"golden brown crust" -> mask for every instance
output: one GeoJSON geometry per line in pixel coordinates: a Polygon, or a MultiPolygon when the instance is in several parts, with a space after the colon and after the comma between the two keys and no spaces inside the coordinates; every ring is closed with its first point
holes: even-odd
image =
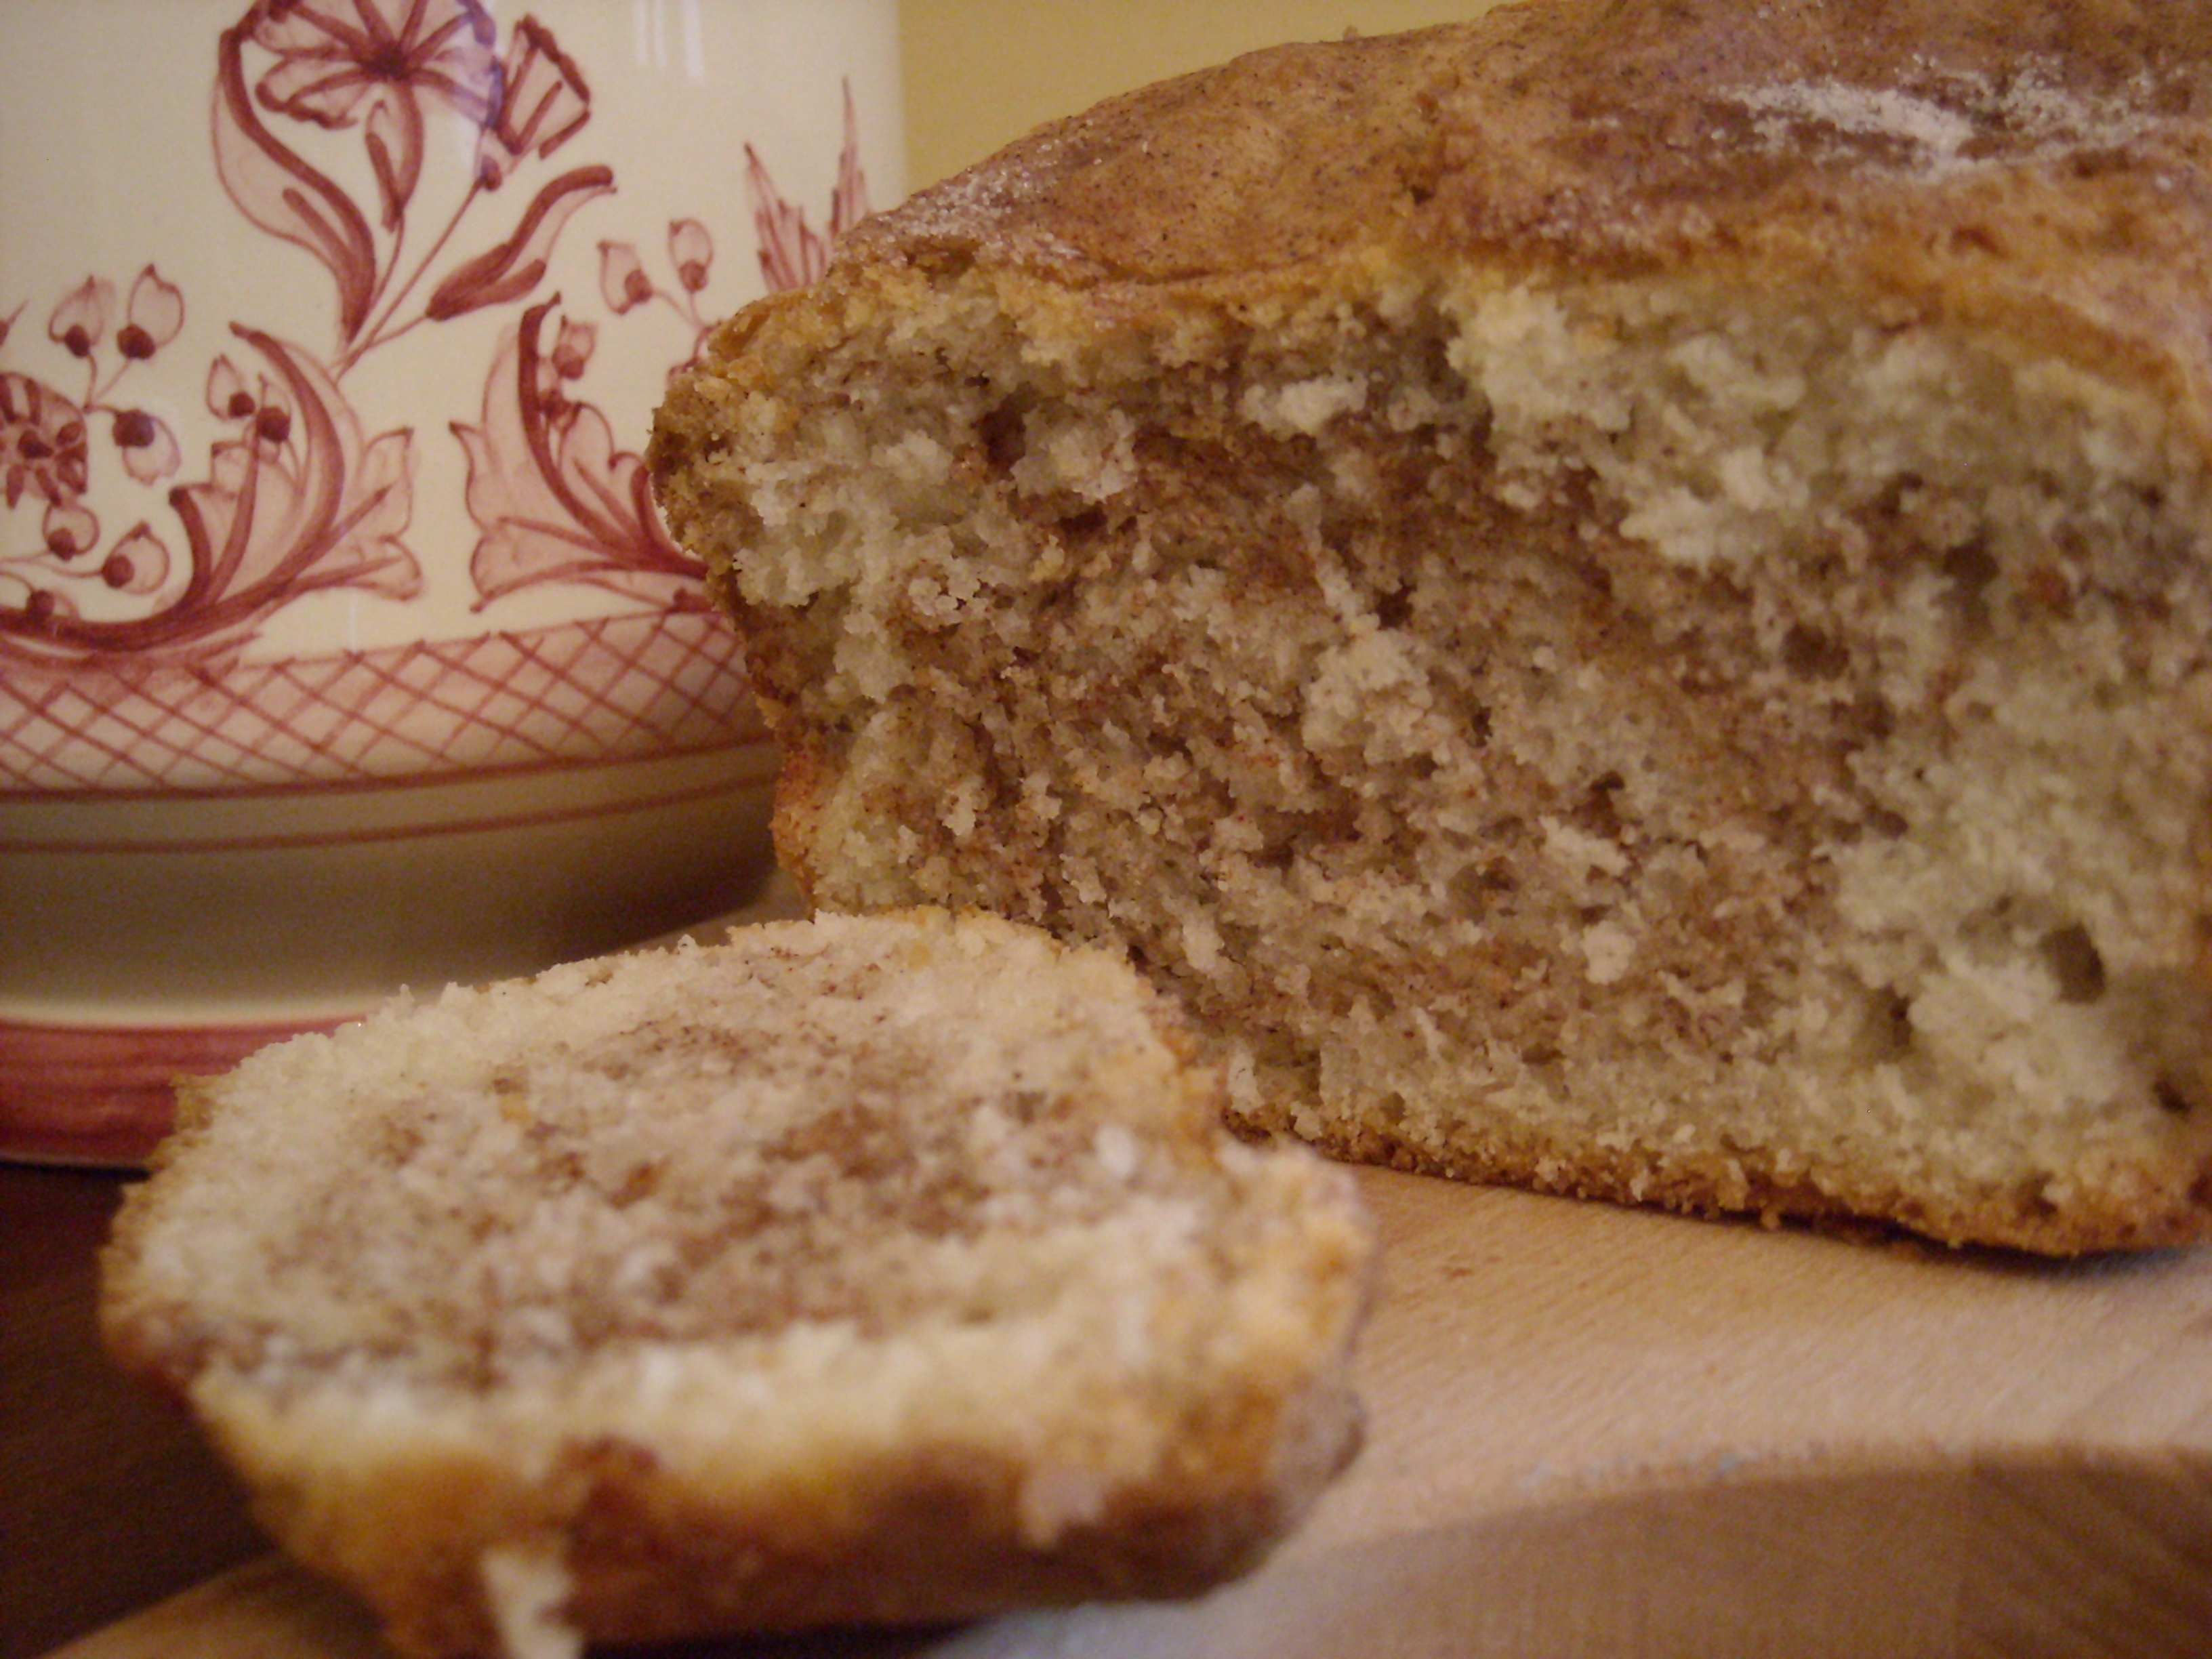
{"type": "Polygon", "coordinates": [[[1087,290],[1100,313],[1144,306],[1143,288],[1260,276],[1374,246],[1405,259],[1477,258],[1512,267],[1613,275],[1696,266],[1758,284],[1817,280],[1926,313],[2002,326],[2057,352],[2155,378],[2212,438],[2212,18],[2202,6],[2146,0],[1978,6],[1923,0],[1782,0],[1749,25],[1735,0],[1546,0],[1417,33],[1272,50],[1137,92],[1049,127],[860,229],[842,256],[852,281],[881,263],[983,266],[1087,290]]]}
{"type": "MultiPolygon", "coordinates": [[[[1224,1437],[1212,1447],[1194,1439],[1188,1486],[1120,1502],[1043,1547],[1024,1541],[1018,1504],[1025,1469],[980,1459],[969,1449],[919,1447],[879,1470],[845,1470],[836,1505],[860,1522],[848,1529],[793,1534],[793,1510],[744,1514],[722,1493],[688,1489],[640,1448],[606,1443],[574,1460],[571,1513],[505,1516],[499,1532],[506,1546],[527,1550],[535,1536],[561,1542],[563,1621],[605,1643],[655,1643],[729,1630],[772,1635],[836,1626],[910,1626],[948,1623],[1006,1610],[1101,1600],[1190,1597],[1252,1569],[1288,1522],[1291,1483],[1224,1437]]],[[[498,1653],[498,1620],[477,1565],[434,1537],[388,1533],[373,1540],[382,1559],[356,1558],[355,1569],[373,1573],[394,1646],[425,1656],[498,1653]]],[[[436,1508],[477,1473],[465,1464],[450,1470],[422,1468],[418,1492],[386,1495],[395,1514],[410,1501],[436,1508]]],[[[1316,1485],[1338,1472],[1358,1444],[1356,1425],[1316,1424],[1297,1433],[1331,1453],[1329,1466],[1308,1472],[1316,1485]]]]}
{"type": "Polygon", "coordinates": [[[1947,1246],[1996,1248],[2059,1257],[2186,1247],[2212,1237],[2212,1158],[2195,1170],[2114,1170],[2107,1182],[2060,1209],[2033,1183],[1970,1195],[1871,1179],[1815,1182],[1803,1171],[1783,1170],[1769,1149],[1747,1146],[1726,1157],[1694,1153],[1656,1158],[1649,1149],[1609,1149],[1582,1138],[1491,1132],[1446,1153],[1405,1143],[1370,1127],[1331,1122],[1311,1137],[1314,1145],[1349,1162],[1467,1182],[1506,1185],[1559,1197],[1645,1206],[1712,1219],[1751,1216],[1771,1224],[1784,1219],[1851,1233],[1899,1230],[1947,1246]]]}

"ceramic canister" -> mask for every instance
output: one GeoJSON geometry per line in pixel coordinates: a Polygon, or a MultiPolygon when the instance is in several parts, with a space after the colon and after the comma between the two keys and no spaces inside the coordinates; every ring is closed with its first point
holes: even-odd
{"type": "Polygon", "coordinates": [[[655,516],[639,456],[665,378],[728,312],[819,270],[836,232],[902,190],[896,7],[882,0],[12,0],[0,9],[0,1154],[129,1163],[168,1126],[173,1076],[220,1068],[273,1036],[348,1018],[392,991],[509,975],[661,933],[740,903],[769,866],[764,820],[774,759],[750,703],[737,644],[655,516]]]}

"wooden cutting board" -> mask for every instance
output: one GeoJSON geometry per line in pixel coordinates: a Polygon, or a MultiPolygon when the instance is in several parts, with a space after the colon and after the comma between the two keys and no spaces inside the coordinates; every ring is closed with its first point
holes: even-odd
{"type": "MultiPolygon", "coordinates": [[[[695,1659],[840,1659],[880,1654],[947,1659],[1401,1659],[1445,1655],[1567,1659],[1905,1659],[2106,1655],[2212,1656],[2212,1249],[2057,1267],[1691,1221],[1370,1172],[1363,1178],[1385,1240],[1384,1284],[1361,1352],[1370,1437],[1358,1461],[1303,1530],[1259,1574],[1198,1604],[1029,1614],[927,1636],[857,1636],[684,1649],[695,1659]]],[[[253,1565],[65,1649],[69,1659],[369,1659],[384,1652],[365,1616],[339,1595],[274,1560],[253,1565]]]]}

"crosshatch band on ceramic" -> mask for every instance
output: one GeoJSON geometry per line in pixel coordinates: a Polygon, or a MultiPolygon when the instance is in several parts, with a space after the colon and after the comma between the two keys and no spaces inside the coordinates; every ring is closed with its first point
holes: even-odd
{"type": "Polygon", "coordinates": [[[638,451],[661,384],[720,318],[763,291],[817,275],[835,234],[901,189],[894,6],[887,0],[546,1],[514,16],[473,0],[143,0],[127,28],[64,8],[0,14],[0,161],[41,184],[0,207],[0,1152],[131,1158],[166,1119],[161,1066],[356,1011],[401,981],[521,970],[678,927],[740,902],[766,869],[769,751],[735,646],[654,513],[638,451]],[[370,971],[344,958],[347,927],[368,928],[370,971]],[[101,1107],[99,1054],[114,1055],[112,1101],[101,1107]],[[219,845],[203,832],[211,802],[228,826],[219,845]]]}

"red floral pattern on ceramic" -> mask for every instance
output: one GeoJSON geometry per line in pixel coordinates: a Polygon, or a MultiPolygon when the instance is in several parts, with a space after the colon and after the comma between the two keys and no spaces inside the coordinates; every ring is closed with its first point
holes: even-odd
{"type": "Polygon", "coordinates": [[[118,0],[115,27],[88,32],[75,7],[0,7],[0,93],[15,130],[39,134],[31,188],[0,206],[0,1157],[134,1162],[169,1127],[175,1075],[220,1068],[265,1040],[348,1018],[401,987],[509,976],[693,924],[746,902],[767,871],[774,748],[751,706],[734,634],[705,602],[699,569],[661,530],[638,450],[661,376],[691,357],[713,322],[759,290],[809,280],[866,204],[849,73],[872,108],[892,87],[896,40],[889,0],[807,7],[804,39],[751,0],[538,0],[511,15],[475,0],[118,0]],[[763,155],[836,172],[819,222],[781,194],[763,155]],[[788,82],[820,74],[820,106],[745,144],[732,111],[788,107],[788,82]]]}
{"type": "MultiPolygon", "coordinates": [[[[10,751],[36,752],[43,776],[100,788],[108,757],[84,748],[82,726],[52,726],[55,682],[127,664],[154,707],[211,694],[239,705],[235,717],[202,715],[211,738],[228,718],[251,722],[245,704],[260,681],[238,670],[270,616],[309,593],[347,588],[392,600],[415,599],[423,586],[422,550],[411,544],[422,447],[458,443],[466,461],[466,511],[478,534],[469,563],[479,609],[528,586],[562,583],[619,595],[661,614],[703,608],[698,570],[668,539],[652,508],[641,458],[586,393],[585,380],[608,332],[641,308],[672,309],[695,349],[715,315],[703,303],[717,251],[702,218],[671,221],[649,260],[632,243],[600,243],[598,295],[544,292],[549,258],[580,209],[617,189],[614,170],[587,155],[592,95],[586,69],[533,15],[502,27],[478,0],[260,0],[220,36],[212,89],[212,163],[242,219],[313,257],[329,283],[331,330],[323,339],[286,338],[246,318],[227,319],[229,345],[205,366],[204,401],[216,434],[190,459],[172,424],[142,397],[143,367],[176,349],[191,296],[162,276],[157,258],[135,272],[92,274],[46,301],[0,295],[0,768],[20,777],[10,751]],[[511,313],[485,372],[480,419],[376,429],[349,398],[361,366],[404,338],[479,313],[511,313]],[[459,186],[439,191],[425,149],[441,121],[476,133],[472,165],[459,186]],[[94,509],[93,483],[128,478],[134,510],[94,509]]],[[[846,142],[828,222],[820,231],[778,191],[749,145],[748,195],[762,270],[772,288],[810,280],[825,263],[829,240],[866,211],[848,89],[846,142]]],[[[635,664],[636,685],[612,694],[586,745],[611,752],[659,742],[651,711],[698,647],[647,633],[635,664]]],[[[158,783],[204,783],[194,752],[205,740],[181,728],[167,768],[135,763],[158,783]]],[[[358,767],[343,745],[321,747],[306,770],[260,781],[343,777],[358,767]]],[[[422,647],[457,661],[481,655],[469,641],[422,647]]]]}

